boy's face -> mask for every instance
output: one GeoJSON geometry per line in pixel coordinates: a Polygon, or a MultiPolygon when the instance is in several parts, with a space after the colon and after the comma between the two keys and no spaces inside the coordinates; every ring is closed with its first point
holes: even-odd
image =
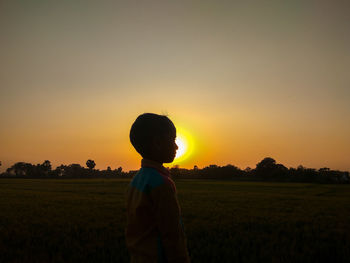
{"type": "Polygon", "coordinates": [[[166,134],[163,136],[155,139],[154,142],[154,155],[153,159],[161,163],[171,163],[174,159],[175,158],[178,147],[175,141],[176,137],[176,134],[166,134]]]}

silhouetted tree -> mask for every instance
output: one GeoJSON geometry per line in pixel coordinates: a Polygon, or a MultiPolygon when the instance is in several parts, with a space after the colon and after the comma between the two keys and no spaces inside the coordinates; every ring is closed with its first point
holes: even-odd
{"type": "Polygon", "coordinates": [[[95,160],[88,159],[90,160],[87,160],[86,164],[88,168],[92,170],[96,165],[94,161],[95,160]]]}
{"type": "Polygon", "coordinates": [[[66,167],[65,171],[65,175],[71,177],[81,177],[84,173],[84,168],[79,164],[70,164],[70,165],[66,167]]]}
{"type": "Polygon", "coordinates": [[[304,167],[303,165],[299,165],[297,168],[297,170],[301,171],[306,169],[304,167]]]}
{"type": "Polygon", "coordinates": [[[325,168],[321,168],[320,167],[319,172],[326,172],[330,171],[330,168],[324,167],[325,168]]]}
{"type": "Polygon", "coordinates": [[[256,165],[255,174],[267,180],[277,180],[275,179],[283,180],[287,180],[288,170],[285,166],[281,164],[277,164],[275,160],[274,159],[270,157],[266,157],[260,162],[256,165]]]}
{"type": "Polygon", "coordinates": [[[14,165],[7,169],[7,173],[14,175],[19,176],[33,175],[33,165],[29,163],[22,162],[18,162],[14,164],[14,165]]]}
{"type": "Polygon", "coordinates": [[[243,170],[247,173],[249,173],[253,170],[249,167],[247,167],[243,170]]]}
{"type": "Polygon", "coordinates": [[[65,170],[66,172],[67,166],[62,164],[60,166],[56,167],[56,168],[53,172],[54,175],[59,176],[64,176],[65,174],[65,170]]]}
{"type": "Polygon", "coordinates": [[[52,165],[51,167],[51,162],[49,160],[45,160],[42,164],[43,165],[41,165],[43,169],[47,171],[51,171],[52,165]]]}
{"type": "Polygon", "coordinates": [[[39,169],[42,171],[40,171],[43,175],[48,176],[51,171],[52,167],[51,166],[51,162],[49,160],[45,160],[40,166],[39,164],[39,169]]]}
{"type": "Polygon", "coordinates": [[[268,171],[273,170],[276,166],[276,162],[273,158],[269,157],[264,158],[261,162],[259,162],[256,166],[256,170],[259,171],[268,171]]]}

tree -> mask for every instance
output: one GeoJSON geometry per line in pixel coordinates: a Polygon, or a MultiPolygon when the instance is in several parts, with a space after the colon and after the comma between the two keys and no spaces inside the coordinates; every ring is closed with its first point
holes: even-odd
{"type": "Polygon", "coordinates": [[[330,170],[330,168],[324,167],[325,168],[321,168],[320,167],[319,172],[329,172],[330,170]]]}
{"type": "Polygon", "coordinates": [[[306,169],[303,165],[299,165],[297,168],[297,170],[302,171],[304,171],[306,169]]]}
{"type": "Polygon", "coordinates": [[[17,176],[21,176],[32,175],[33,173],[33,165],[29,163],[22,162],[18,162],[14,164],[14,165],[7,169],[7,172],[11,174],[15,174],[17,176]]]}
{"type": "Polygon", "coordinates": [[[45,160],[41,165],[41,168],[44,172],[46,174],[51,171],[52,168],[51,163],[49,160],[45,160]]]}
{"type": "Polygon", "coordinates": [[[56,167],[55,171],[54,169],[54,174],[57,176],[64,176],[66,172],[67,168],[67,166],[62,164],[60,166],[56,167]]]}
{"type": "Polygon", "coordinates": [[[278,179],[279,180],[284,179],[282,180],[287,180],[288,172],[288,168],[281,164],[277,164],[275,160],[274,159],[270,157],[265,157],[261,162],[256,165],[256,169],[255,170],[257,175],[258,175],[265,179],[272,180],[278,179]]]}
{"type": "Polygon", "coordinates": [[[252,167],[251,169],[249,166],[245,168],[244,171],[248,173],[252,171],[252,167]]]}
{"type": "Polygon", "coordinates": [[[260,162],[256,165],[256,169],[255,170],[257,175],[265,179],[272,179],[272,178],[277,167],[276,162],[273,158],[269,157],[266,157],[260,162]]]}
{"type": "Polygon", "coordinates": [[[69,177],[80,177],[84,175],[84,168],[79,164],[71,164],[67,166],[65,170],[65,175],[69,177]]]}
{"type": "Polygon", "coordinates": [[[269,157],[266,157],[260,162],[256,165],[256,170],[261,172],[270,171],[276,168],[276,162],[273,158],[269,157]]]}
{"type": "Polygon", "coordinates": [[[87,160],[86,164],[88,168],[92,170],[92,168],[93,170],[96,165],[94,161],[95,160],[88,159],[90,160],[87,160]]]}
{"type": "Polygon", "coordinates": [[[121,177],[122,175],[122,167],[117,167],[119,168],[115,170],[116,172],[116,176],[117,176],[121,177]]]}

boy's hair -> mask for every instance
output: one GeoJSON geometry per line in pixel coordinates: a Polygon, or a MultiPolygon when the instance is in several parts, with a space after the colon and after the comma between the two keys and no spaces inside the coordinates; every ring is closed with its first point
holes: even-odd
{"type": "Polygon", "coordinates": [[[172,121],[168,117],[164,115],[160,115],[152,113],[145,113],[140,115],[139,115],[133,124],[131,128],[129,136],[132,144],[136,150],[142,157],[146,157],[152,153],[151,145],[154,138],[158,138],[163,136],[167,134],[172,134],[176,135],[176,129],[172,121]]]}

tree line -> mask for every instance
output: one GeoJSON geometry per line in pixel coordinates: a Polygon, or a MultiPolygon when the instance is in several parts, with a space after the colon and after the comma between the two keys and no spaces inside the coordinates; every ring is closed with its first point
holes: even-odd
{"type": "MultiPolygon", "coordinates": [[[[257,166],[253,169],[248,167],[243,170],[231,164],[225,166],[211,165],[205,167],[201,169],[196,166],[191,169],[187,169],[176,166],[169,168],[171,175],[174,179],[216,179],[229,180],[252,181],[265,181],[288,182],[341,183],[350,184],[350,176],[348,171],[331,170],[330,168],[323,168],[319,169],[307,168],[300,165],[296,168],[288,168],[283,165],[278,163],[271,157],[267,157],[255,165],[257,166]]],[[[53,169],[50,161],[46,160],[41,164],[34,165],[30,163],[22,162],[17,162],[0,175],[3,178],[131,178],[136,174],[137,170],[133,171],[123,171],[122,167],[113,170],[109,167],[105,170],[101,170],[95,169],[96,164],[94,160],[89,159],[86,163],[86,168],[79,164],[61,165],[53,169]]]]}

